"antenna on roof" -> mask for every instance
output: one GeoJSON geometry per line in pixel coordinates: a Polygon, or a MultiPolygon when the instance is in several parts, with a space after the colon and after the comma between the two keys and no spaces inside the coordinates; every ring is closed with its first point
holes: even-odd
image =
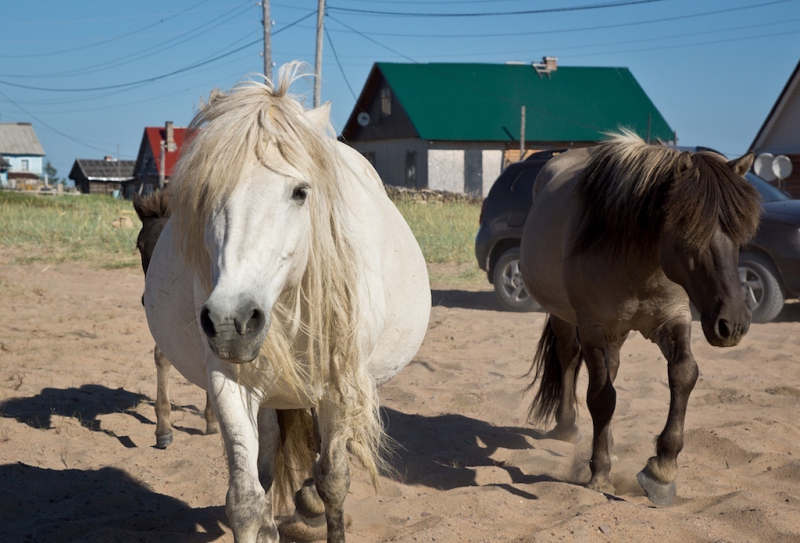
{"type": "Polygon", "coordinates": [[[538,63],[532,62],[531,65],[535,70],[541,78],[544,73],[550,77],[551,72],[557,71],[557,57],[546,56],[542,58],[542,62],[538,63]]]}

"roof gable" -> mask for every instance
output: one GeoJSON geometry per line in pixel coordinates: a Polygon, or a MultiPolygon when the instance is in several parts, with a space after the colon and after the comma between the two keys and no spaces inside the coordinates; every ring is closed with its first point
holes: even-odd
{"type": "Polygon", "coordinates": [[[84,179],[91,181],[126,181],[134,179],[134,171],[135,161],[129,160],[124,160],[120,161],[114,160],[82,159],[76,159],[68,177],[73,180],[84,179]]]}
{"type": "MultiPolygon", "coordinates": [[[[160,149],[161,141],[166,139],[166,127],[150,126],[145,128],[134,171],[136,175],[143,175],[149,173],[153,173],[158,174],[161,167],[160,149]],[[152,157],[154,168],[152,172],[143,171],[147,168],[146,157],[152,157]]],[[[187,129],[183,127],[173,127],[173,137],[175,144],[175,151],[165,151],[165,177],[169,178],[172,174],[175,166],[180,155],[180,151],[184,142],[187,129]]]]}
{"type": "MultiPolygon", "coordinates": [[[[564,142],[595,141],[603,138],[603,133],[625,126],[646,137],[649,122],[651,139],[671,140],[674,132],[627,68],[581,67],[560,67],[549,73],[541,73],[529,65],[433,63],[426,64],[377,63],[369,78],[384,78],[403,107],[420,137],[427,140],[472,141],[518,141],[520,136],[521,105],[526,107],[526,141],[564,142]]],[[[365,94],[380,86],[369,79],[343,132],[344,139],[353,139],[359,129],[354,117],[369,99],[365,94]]]]}
{"type": "Polygon", "coordinates": [[[0,123],[0,153],[7,155],[26,156],[44,156],[45,152],[31,124],[29,123],[0,123]]]}
{"type": "Polygon", "coordinates": [[[800,130],[796,129],[800,121],[800,61],[799,61],[759,130],[750,148],[757,152],[767,151],[779,153],[795,153],[800,152],[800,130]]]}

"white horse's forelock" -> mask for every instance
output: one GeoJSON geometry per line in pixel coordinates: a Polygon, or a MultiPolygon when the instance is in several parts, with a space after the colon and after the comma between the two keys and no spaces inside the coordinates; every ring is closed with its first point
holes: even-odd
{"type": "MultiPolygon", "coordinates": [[[[299,399],[314,402],[326,400],[314,397],[320,390],[331,401],[345,407],[345,416],[339,427],[330,429],[330,435],[346,440],[349,450],[361,461],[376,484],[379,469],[386,467],[381,455],[385,438],[379,416],[377,392],[366,369],[365,354],[361,352],[360,309],[355,290],[359,275],[359,260],[349,240],[346,207],[340,192],[340,158],[330,128],[325,135],[305,118],[303,105],[287,92],[291,84],[302,76],[299,62],[281,68],[277,85],[248,81],[227,92],[213,91],[190,123],[188,137],[172,180],[174,229],[177,248],[208,290],[211,286],[209,259],[204,243],[204,231],[215,210],[239,185],[246,165],[258,161],[265,164],[268,148],[274,148],[291,166],[307,174],[313,184],[308,203],[311,220],[311,231],[308,264],[299,286],[284,291],[272,309],[272,323],[258,358],[252,363],[238,367],[240,383],[256,391],[264,388],[266,380],[284,382],[299,399]]],[[[301,474],[288,473],[290,479],[301,474]]]]}

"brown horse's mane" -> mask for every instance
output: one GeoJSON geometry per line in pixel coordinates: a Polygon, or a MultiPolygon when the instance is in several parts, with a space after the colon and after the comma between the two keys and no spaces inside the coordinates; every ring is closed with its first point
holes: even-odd
{"type": "Polygon", "coordinates": [[[752,238],[759,224],[760,214],[759,196],[754,187],[737,175],[722,156],[712,152],[681,152],[659,144],[648,144],[632,132],[626,130],[613,134],[593,152],[577,183],[576,192],[584,210],[571,251],[572,256],[592,250],[609,250],[618,256],[643,253],[655,247],[664,228],[676,232],[688,248],[697,249],[708,246],[718,225],[735,244],[743,245],[752,238]]]}
{"type": "Polygon", "coordinates": [[[156,191],[149,195],[143,198],[137,198],[135,202],[135,208],[137,213],[141,220],[148,219],[170,218],[170,196],[168,188],[167,189],[156,191]]]}

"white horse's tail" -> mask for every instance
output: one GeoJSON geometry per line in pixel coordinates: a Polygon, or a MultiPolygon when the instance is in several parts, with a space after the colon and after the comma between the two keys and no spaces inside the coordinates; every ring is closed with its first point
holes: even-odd
{"type": "Polygon", "coordinates": [[[277,417],[280,430],[280,445],[276,459],[273,485],[275,490],[274,494],[278,510],[285,509],[292,501],[293,494],[311,474],[316,457],[316,447],[313,426],[313,420],[310,411],[306,409],[295,409],[291,410],[277,410],[277,417]]]}

